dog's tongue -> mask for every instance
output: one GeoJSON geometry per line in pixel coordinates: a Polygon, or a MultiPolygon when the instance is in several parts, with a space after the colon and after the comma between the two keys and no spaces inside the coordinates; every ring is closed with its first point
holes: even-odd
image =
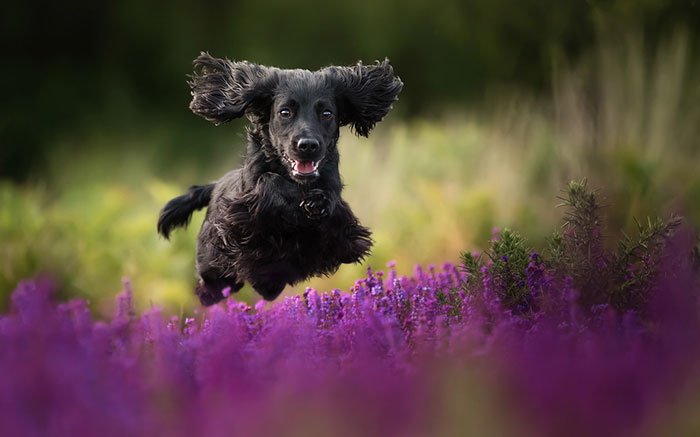
{"type": "Polygon", "coordinates": [[[298,173],[305,174],[313,173],[315,169],[314,170],[314,166],[313,161],[295,161],[295,169],[298,173]]]}

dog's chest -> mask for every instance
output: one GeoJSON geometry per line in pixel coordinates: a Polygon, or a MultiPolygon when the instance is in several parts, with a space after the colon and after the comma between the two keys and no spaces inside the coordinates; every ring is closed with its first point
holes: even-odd
{"type": "Polygon", "coordinates": [[[313,255],[320,255],[329,256],[333,248],[338,242],[334,241],[338,238],[330,228],[328,223],[309,222],[304,224],[293,230],[287,229],[280,229],[275,237],[278,241],[279,245],[284,247],[290,256],[306,258],[313,255]]]}

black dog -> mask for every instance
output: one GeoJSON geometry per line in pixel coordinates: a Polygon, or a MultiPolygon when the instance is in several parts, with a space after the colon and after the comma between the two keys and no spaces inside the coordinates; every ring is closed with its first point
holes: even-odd
{"type": "Polygon", "coordinates": [[[287,284],[291,285],[315,275],[334,273],[342,263],[358,263],[369,253],[372,243],[370,231],[360,224],[348,205],[341,197],[342,184],[339,173],[339,155],[337,147],[340,126],[351,124],[358,135],[366,136],[388,112],[403,86],[387,60],[370,65],[359,64],[348,67],[327,67],[317,71],[270,68],[246,62],[233,62],[203,53],[194,61],[194,72],[189,83],[192,90],[191,111],[218,125],[246,115],[253,125],[248,130],[248,145],[243,167],[230,172],[213,184],[191,187],[188,193],[171,200],[162,210],[158,222],[158,231],[167,239],[173,228],[187,225],[193,211],[209,206],[199,235],[197,257],[198,284],[196,292],[203,305],[211,305],[223,299],[222,290],[238,291],[246,280],[267,300],[274,300],[287,284]]]}

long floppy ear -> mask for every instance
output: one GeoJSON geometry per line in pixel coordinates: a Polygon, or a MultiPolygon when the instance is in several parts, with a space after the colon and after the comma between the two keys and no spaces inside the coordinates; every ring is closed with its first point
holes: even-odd
{"type": "Polygon", "coordinates": [[[277,76],[272,70],[266,67],[244,61],[234,62],[224,58],[215,58],[203,51],[193,62],[194,72],[188,82],[191,88],[192,100],[189,107],[194,113],[216,124],[226,123],[247,113],[253,117],[261,117],[260,105],[252,105],[263,100],[269,100],[272,96],[277,76]]]}
{"type": "Polygon", "coordinates": [[[403,87],[403,82],[395,75],[388,59],[371,65],[364,65],[360,62],[353,66],[345,67],[328,67],[323,70],[328,76],[336,90],[339,108],[339,121],[340,125],[352,124],[356,134],[367,137],[376,124],[383,119],[392,107],[403,87]]]}

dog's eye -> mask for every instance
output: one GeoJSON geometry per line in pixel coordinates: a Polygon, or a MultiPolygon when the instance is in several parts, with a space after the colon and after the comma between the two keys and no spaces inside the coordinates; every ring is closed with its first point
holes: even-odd
{"type": "Polygon", "coordinates": [[[279,115],[283,118],[289,118],[293,115],[292,114],[291,110],[287,108],[284,108],[279,111],[279,115]]]}
{"type": "Polygon", "coordinates": [[[323,112],[322,110],[321,116],[322,118],[327,120],[331,118],[332,118],[333,114],[330,110],[324,110],[323,112]]]}

